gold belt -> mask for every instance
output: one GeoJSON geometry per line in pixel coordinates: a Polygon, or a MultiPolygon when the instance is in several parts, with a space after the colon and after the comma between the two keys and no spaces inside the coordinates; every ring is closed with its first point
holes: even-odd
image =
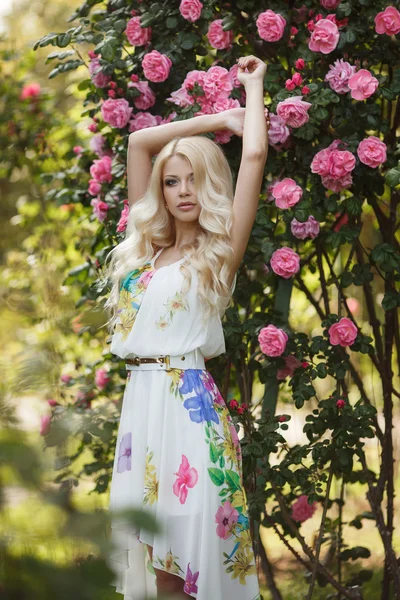
{"type": "Polygon", "coordinates": [[[153,358],[154,357],[139,357],[137,356],[131,359],[125,359],[126,364],[139,365],[143,363],[165,363],[166,365],[166,370],[169,371],[171,370],[170,365],[170,355],[164,355],[166,356],[161,356],[153,358]]]}

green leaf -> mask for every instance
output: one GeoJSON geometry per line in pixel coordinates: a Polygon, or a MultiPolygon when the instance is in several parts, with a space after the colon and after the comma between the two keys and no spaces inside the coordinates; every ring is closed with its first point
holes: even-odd
{"type": "Polygon", "coordinates": [[[390,290],[392,291],[387,292],[384,297],[382,301],[382,306],[385,311],[388,311],[393,309],[400,305],[400,293],[394,290],[390,290]]]}
{"type": "Polygon", "coordinates": [[[209,453],[211,462],[216,463],[219,457],[219,453],[218,450],[213,442],[210,443],[209,453]]]}
{"type": "Polygon", "coordinates": [[[224,472],[221,470],[217,468],[208,468],[208,470],[210,477],[212,481],[215,485],[220,486],[224,483],[225,479],[224,472]]]}
{"type": "Polygon", "coordinates": [[[228,469],[225,471],[226,481],[228,485],[231,489],[241,489],[240,479],[238,474],[234,471],[228,469]]]}
{"type": "Polygon", "coordinates": [[[385,178],[386,183],[391,187],[395,187],[400,184],[400,167],[396,167],[391,169],[386,173],[385,178]]]}

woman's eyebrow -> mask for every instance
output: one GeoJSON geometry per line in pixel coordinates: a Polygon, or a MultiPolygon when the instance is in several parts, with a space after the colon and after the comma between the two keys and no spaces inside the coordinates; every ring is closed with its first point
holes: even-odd
{"type": "MultiPolygon", "coordinates": [[[[178,177],[177,175],[167,174],[169,175],[165,175],[164,178],[169,177],[178,177]]],[[[189,175],[189,176],[193,175],[193,173],[192,171],[189,175]]]]}

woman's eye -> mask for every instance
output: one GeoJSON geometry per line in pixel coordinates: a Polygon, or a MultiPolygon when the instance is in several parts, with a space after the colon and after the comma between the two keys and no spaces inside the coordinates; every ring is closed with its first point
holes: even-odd
{"type": "Polygon", "coordinates": [[[165,183],[167,185],[171,185],[176,182],[175,181],[175,180],[166,180],[165,183]]]}

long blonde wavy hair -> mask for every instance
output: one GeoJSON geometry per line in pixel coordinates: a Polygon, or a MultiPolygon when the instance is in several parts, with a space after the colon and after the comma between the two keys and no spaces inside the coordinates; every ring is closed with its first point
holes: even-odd
{"type": "Polygon", "coordinates": [[[112,333],[116,320],[120,286],[123,278],[130,272],[143,266],[151,260],[158,249],[173,245],[175,240],[175,225],[174,218],[166,208],[162,187],[164,164],[174,155],[185,157],[191,164],[195,180],[197,199],[201,207],[199,218],[200,232],[193,242],[184,245],[181,249],[185,259],[180,267],[184,276],[186,289],[190,286],[192,275],[185,265],[186,259],[197,271],[199,280],[198,297],[203,309],[203,316],[205,320],[214,313],[222,315],[231,302],[232,294],[228,282],[233,256],[231,241],[231,232],[233,221],[233,185],[232,174],[227,160],[222,150],[215,142],[204,136],[177,137],[165,145],[155,159],[148,187],[145,194],[130,207],[125,239],[116,246],[107,256],[105,263],[110,259],[109,263],[105,268],[105,276],[111,283],[111,292],[104,306],[112,315],[107,324],[112,333]]]}

